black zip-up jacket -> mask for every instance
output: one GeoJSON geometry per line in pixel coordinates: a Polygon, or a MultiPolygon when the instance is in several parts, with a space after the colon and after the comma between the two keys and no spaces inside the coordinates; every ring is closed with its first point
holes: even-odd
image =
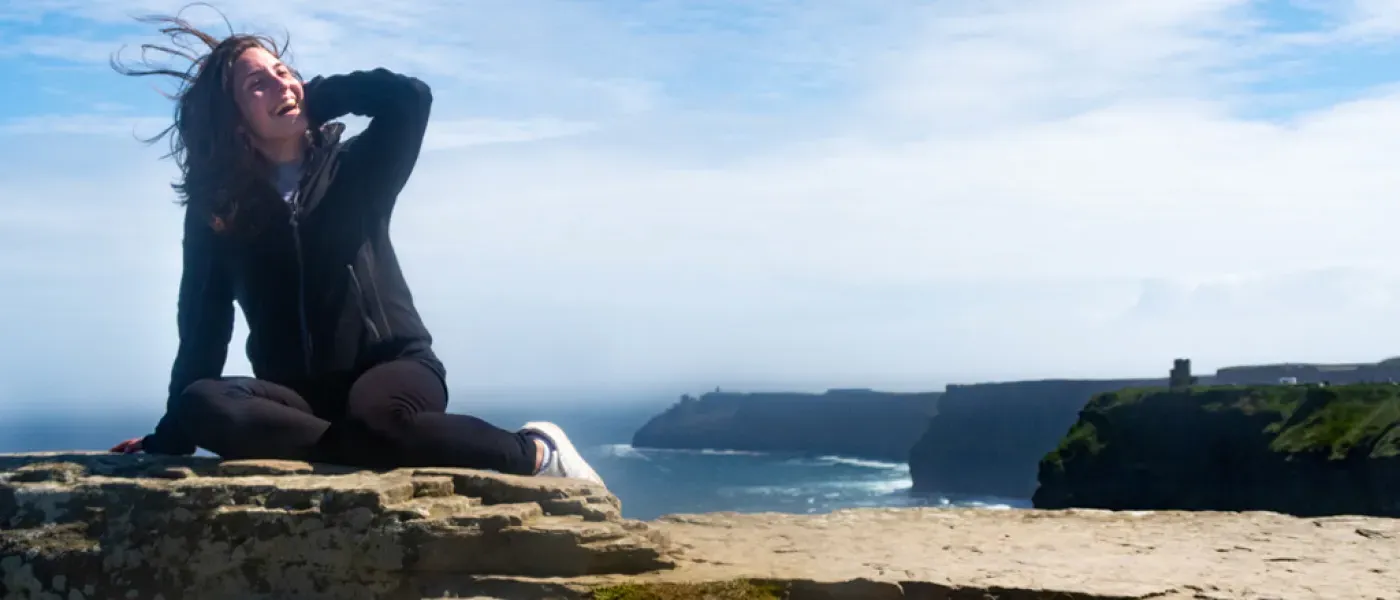
{"type": "Polygon", "coordinates": [[[199,379],[221,377],[234,325],[234,301],[243,309],[250,331],[246,350],[255,378],[283,384],[301,393],[321,413],[335,415],[355,378],[374,365],[403,357],[417,358],[445,377],[444,369],[431,349],[432,339],[417,312],[389,238],[390,217],[398,195],[416,164],[429,118],[432,97],[429,87],[420,80],[381,69],[315,78],[304,85],[305,110],[313,129],[300,185],[290,205],[281,199],[269,181],[266,192],[284,218],[267,220],[254,237],[215,231],[208,214],[187,207],[184,227],[183,264],[178,301],[179,344],[167,393],[167,410],[153,432],[142,440],[144,451],[165,454],[192,454],[196,445],[175,428],[171,415],[184,389],[199,379]],[[363,133],[341,142],[342,124],[331,121],[349,113],[371,118],[363,133]]]}

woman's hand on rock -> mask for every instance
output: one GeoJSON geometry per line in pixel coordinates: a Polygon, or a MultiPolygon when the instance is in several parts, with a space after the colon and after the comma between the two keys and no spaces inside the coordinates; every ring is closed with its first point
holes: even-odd
{"type": "Polygon", "coordinates": [[[141,452],[143,448],[142,447],[143,438],[132,438],[119,443],[110,449],[111,452],[127,454],[141,452]]]}

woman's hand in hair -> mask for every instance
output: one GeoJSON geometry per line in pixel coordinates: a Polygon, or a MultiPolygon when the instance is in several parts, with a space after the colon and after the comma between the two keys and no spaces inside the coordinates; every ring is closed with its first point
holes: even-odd
{"type": "Polygon", "coordinates": [[[303,113],[306,117],[308,125],[314,130],[334,118],[324,110],[317,112],[316,108],[323,108],[324,99],[319,99],[317,92],[325,78],[324,76],[317,76],[308,81],[304,81],[302,85],[303,92],[302,105],[303,113]]]}

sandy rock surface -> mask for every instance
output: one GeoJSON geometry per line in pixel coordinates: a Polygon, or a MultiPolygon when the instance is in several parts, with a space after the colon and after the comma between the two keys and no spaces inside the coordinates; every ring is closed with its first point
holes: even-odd
{"type": "Polygon", "coordinates": [[[862,579],[908,585],[866,585],[858,596],[942,598],[951,590],[1001,590],[1013,598],[1056,598],[1055,592],[1097,598],[1324,599],[1400,599],[1400,519],[1342,517],[1302,519],[1271,513],[1222,513],[993,510],[981,509],[859,509],[819,516],[707,514],[666,517],[657,525],[681,550],[684,564],[666,578],[703,579],[743,575],[831,582],[862,579]]]}

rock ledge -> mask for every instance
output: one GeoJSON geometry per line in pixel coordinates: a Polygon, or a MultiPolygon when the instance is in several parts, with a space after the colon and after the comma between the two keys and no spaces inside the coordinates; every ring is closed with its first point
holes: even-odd
{"type": "Polygon", "coordinates": [[[621,518],[617,497],[585,482],[508,476],[459,469],[407,469],[373,472],[288,462],[63,453],[0,456],[0,597],[7,599],[80,600],[275,599],[586,598],[624,600],[655,598],[1013,600],[1400,599],[1400,519],[1364,517],[1297,518],[1268,512],[1114,512],[1098,510],[863,509],[816,515],[718,513],[670,516],[646,523],[621,518]]]}
{"type": "Polygon", "coordinates": [[[665,537],[643,523],[620,518],[620,502],[604,489],[585,482],[552,478],[523,478],[463,469],[403,469],[375,472],[280,461],[221,461],[215,458],[81,453],[0,455],[0,590],[5,598],[246,598],[252,596],[311,598],[415,598],[452,593],[455,578],[489,575],[552,577],[640,573],[673,567],[665,537]]]}

